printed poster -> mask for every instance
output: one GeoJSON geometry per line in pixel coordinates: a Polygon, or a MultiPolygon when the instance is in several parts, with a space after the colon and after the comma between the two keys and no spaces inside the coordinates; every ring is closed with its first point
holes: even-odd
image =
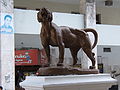
{"type": "Polygon", "coordinates": [[[13,23],[13,14],[9,13],[10,14],[6,13],[1,13],[1,22],[0,29],[0,33],[5,34],[12,34],[14,32],[13,23]]]}

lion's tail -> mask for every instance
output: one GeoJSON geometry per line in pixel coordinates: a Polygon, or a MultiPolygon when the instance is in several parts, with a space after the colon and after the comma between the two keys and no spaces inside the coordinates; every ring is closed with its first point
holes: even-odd
{"type": "Polygon", "coordinates": [[[98,40],[98,34],[95,29],[89,28],[86,28],[81,30],[84,30],[86,32],[92,32],[94,35],[95,40],[92,46],[92,50],[97,44],[98,40]]]}

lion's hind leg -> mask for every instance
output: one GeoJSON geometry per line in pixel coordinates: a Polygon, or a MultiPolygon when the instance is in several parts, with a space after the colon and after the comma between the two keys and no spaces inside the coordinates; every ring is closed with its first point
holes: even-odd
{"type": "Polygon", "coordinates": [[[95,62],[94,53],[92,53],[92,49],[84,47],[82,48],[83,50],[89,58],[91,60],[92,64],[92,66],[90,66],[90,69],[95,69],[95,62]]]}
{"type": "Polygon", "coordinates": [[[79,48],[70,48],[71,53],[73,60],[73,64],[74,66],[77,62],[78,61],[77,54],[79,50],[79,48]]]}

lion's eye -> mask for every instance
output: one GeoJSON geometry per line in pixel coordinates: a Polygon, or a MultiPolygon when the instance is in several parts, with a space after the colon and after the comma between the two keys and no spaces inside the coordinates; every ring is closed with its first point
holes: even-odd
{"type": "Polygon", "coordinates": [[[44,13],[43,15],[42,13],[42,17],[46,17],[48,16],[44,13]]]}

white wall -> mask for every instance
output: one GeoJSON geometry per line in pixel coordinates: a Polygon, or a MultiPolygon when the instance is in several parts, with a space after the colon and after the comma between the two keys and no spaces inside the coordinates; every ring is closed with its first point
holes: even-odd
{"type": "Polygon", "coordinates": [[[96,29],[98,32],[99,36],[99,40],[97,48],[97,56],[101,56],[102,62],[104,65],[104,72],[110,72],[113,67],[117,65],[119,66],[120,64],[120,26],[118,25],[97,25],[96,29]],[[111,52],[103,52],[103,48],[111,48],[111,52]]]}
{"type": "Polygon", "coordinates": [[[108,45],[98,45],[98,49],[97,49],[99,53],[98,52],[98,56],[102,56],[103,62],[109,65],[120,65],[120,63],[117,62],[120,62],[120,46],[115,45],[117,46],[108,45]],[[111,48],[111,52],[103,52],[103,48],[111,48]],[[107,61],[104,61],[105,60],[107,61]]]}
{"type": "Polygon", "coordinates": [[[14,9],[14,21],[15,19],[14,24],[15,33],[17,33],[21,34],[19,33],[24,34],[39,34],[40,32],[41,25],[38,23],[37,18],[37,12],[32,10],[24,10],[14,9]]]}
{"type": "Polygon", "coordinates": [[[120,45],[120,26],[118,25],[102,25],[104,24],[100,25],[102,24],[98,25],[97,24],[96,29],[97,31],[99,36],[98,43],[98,45],[120,45]]]}
{"type": "Polygon", "coordinates": [[[101,57],[99,58],[100,62],[102,62],[104,67],[104,72],[110,72],[111,70],[117,66],[120,66],[120,44],[119,46],[115,45],[98,45],[97,50],[97,52],[98,50],[97,55],[101,57]],[[111,52],[105,52],[104,53],[103,48],[111,48],[111,52]]]}
{"type": "MultiPolygon", "coordinates": [[[[25,10],[15,9],[14,12],[15,28],[15,33],[28,34],[39,34],[40,32],[41,25],[42,24],[38,23],[37,18],[37,11],[31,10],[25,10]]],[[[57,24],[58,25],[64,25],[69,26],[74,28],[78,28],[79,29],[84,27],[84,22],[83,24],[84,16],[82,15],[76,14],[60,13],[55,12],[54,14],[53,12],[53,22],[57,24]]]]}

